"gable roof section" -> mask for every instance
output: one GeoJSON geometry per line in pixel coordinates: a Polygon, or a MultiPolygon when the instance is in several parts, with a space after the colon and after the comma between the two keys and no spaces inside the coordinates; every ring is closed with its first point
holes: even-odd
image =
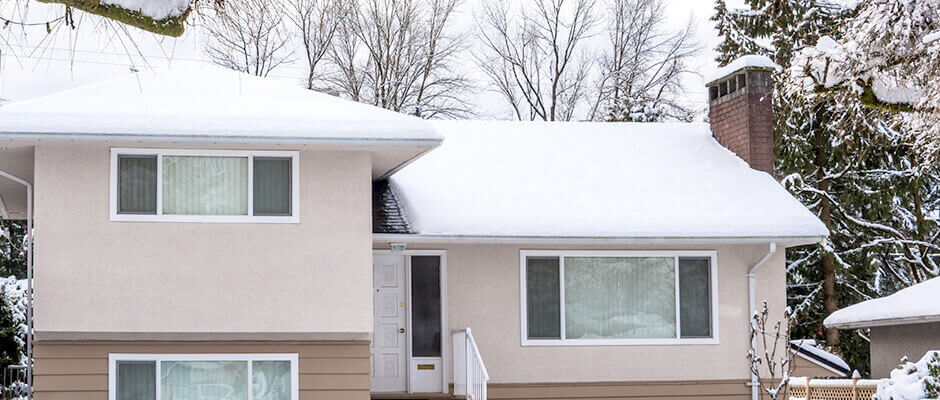
{"type": "Polygon", "coordinates": [[[427,122],[418,118],[304,89],[293,84],[255,76],[215,66],[191,62],[179,62],[168,68],[130,74],[46,96],[11,103],[0,107],[0,133],[8,137],[64,137],[70,139],[105,137],[117,140],[191,140],[293,143],[401,143],[437,145],[441,138],[427,122]]]}
{"type": "Polygon", "coordinates": [[[398,196],[412,231],[422,236],[478,239],[493,238],[540,238],[709,239],[745,239],[786,238],[809,243],[829,234],[823,224],[769,175],[750,169],[742,160],[716,142],[706,124],[568,123],[473,121],[433,121],[439,133],[446,137],[443,145],[391,176],[391,187],[398,196]]]}
{"type": "Polygon", "coordinates": [[[828,316],[823,322],[826,327],[842,329],[850,329],[880,326],[935,322],[940,321],[940,277],[936,277],[919,284],[901,290],[891,295],[858,303],[836,311],[828,316]]]}

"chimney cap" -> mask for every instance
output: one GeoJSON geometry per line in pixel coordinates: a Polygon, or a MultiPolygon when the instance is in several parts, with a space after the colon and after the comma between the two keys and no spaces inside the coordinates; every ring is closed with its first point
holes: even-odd
{"type": "Polygon", "coordinates": [[[706,86],[710,85],[720,80],[745,69],[750,69],[771,70],[780,71],[781,67],[772,61],[769,57],[761,55],[746,55],[736,59],[727,65],[716,70],[706,81],[706,86]]]}

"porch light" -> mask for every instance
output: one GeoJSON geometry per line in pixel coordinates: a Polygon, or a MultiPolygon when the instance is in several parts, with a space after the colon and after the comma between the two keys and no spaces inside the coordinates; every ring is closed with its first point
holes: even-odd
{"type": "Polygon", "coordinates": [[[399,253],[404,252],[406,248],[406,243],[390,243],[389,245],[392,252],[399,253]]]}

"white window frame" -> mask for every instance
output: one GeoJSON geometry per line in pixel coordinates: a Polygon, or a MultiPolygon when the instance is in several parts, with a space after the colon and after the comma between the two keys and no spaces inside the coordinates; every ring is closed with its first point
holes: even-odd
{"type": "Polygon", "coordinates": [[[117,390],[117,362],[155,362],[156,388],[156,400],[161,399],[161,386],[160,382],[162,361],[244,361],[248,363],[248,372],[247,377],[249,381],[248,400],[252,400],[251,380],[252,374],[252,361],[290,361],[291,371],[291,400],[299,400],[299,380],[298,353],[272,354],[175,354],[121,354],[111,353],[109,357],[109,388],[108,392],[109,400],[116,400],[117,390]]]}
{"type": "Polygon", "coordinates": [[[521,346],[609,346],[634,345],[719,345],[719,308],[717,272],[717,251],[687,250],[647,251],[628,251],[606,250],[589,251],[569,250],[521,250],[520,255],[520,304],[521,346]],[[612,339],[567,339],[565,330],[564,257],[671,257],[675,259],[676,338],[634,338],[612,339]],[[560,339],[528,339],[526,264],[527,257],[559,257],[560,303],[560,339]],[[711,326],[713,336],[706,338],[681,338],[681,315],[679,292],[679,281],[678,261],[679,257],[706,257],[710,259],[711,326]]]}
{"type": "Polygon", "coordinates": [[[148,222],[202,222],[225,223],[299,223],[299,194],[300,188],[299,165],[299,151],[261,151],[239,150],[207,150],[173,149],[119,148],[112,148],[110,156],[110,221],[148,222]],[[197,156],[242,157],[248,158],[248,215],[164,215],[162,207],[162,156],[197,156]],[[157,156],[157,167],[156,214],[122,214],[118,212],[118,159],[120,155],[133,156],[157,156]],[[291,215],[280,216],[264,215],[255,217],[253,207],[253,157],[291,158],[291,215]]]}

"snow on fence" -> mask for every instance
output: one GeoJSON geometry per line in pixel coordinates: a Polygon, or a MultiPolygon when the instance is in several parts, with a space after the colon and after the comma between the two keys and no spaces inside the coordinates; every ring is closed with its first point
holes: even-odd
{"type": "Polygon", "coordinates": [[[811,379],[803,377],[789,378],[789,400],[870,400],[876,392],[879,380],[861,379],[811,379]]]}

